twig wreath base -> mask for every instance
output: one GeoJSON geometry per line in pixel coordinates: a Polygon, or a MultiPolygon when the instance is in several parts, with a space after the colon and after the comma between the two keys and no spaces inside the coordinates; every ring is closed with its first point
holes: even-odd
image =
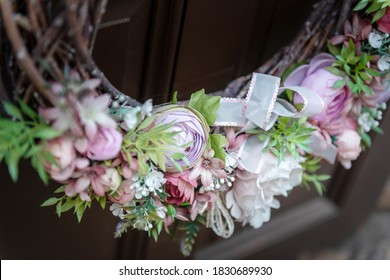
{"type": "Polygon", "coordinates": [[[202,90],[193,94],[187,105],[179,104],[175,95],[170,104],[153,106],[151,100],[142,104],[117,90],[96,65],[91,54],[98,26],[105,10],[107,0],[65,0],[55,4],[51,1],[22,1],[0,0],[1,16],[1,46],[3,86],[0,90],[3,106],[0,121],[0,160],[7,164],[10,175],[15,182],[19,174],[18,164],[21,158],[29,159],[44,183],[53,180],[61,184],[54,196],[43,202],[43,206],[55,205],[57,214],[73,211],[80,222],[85,211],[96,201],[104,208],[109,204],[109,210],[120,219],[114,235],[119,237],[129,229],[145,230],[157,241],[161,232],[183,232],[181,250],[184,255],[189,255],[202,224],[211,228],[219,237],[228,238],[234,233],[234,221],[258,228],[271,219],[271,209],[280,207],[277,195],[287,196],[295,186],[315,187],[321,195],[329,175],[317,174],[323,159],[333,164],[336,160],[348,169],[361,153],[371,145],[370,131],[382,133],[379,126],[390,92],[389,72],[390,66],[390,0],[337,1],[323,0],[318,3],[294,41],[276,54],[252,74],[231,82],[219,96],[208,95],[202,90]]]}

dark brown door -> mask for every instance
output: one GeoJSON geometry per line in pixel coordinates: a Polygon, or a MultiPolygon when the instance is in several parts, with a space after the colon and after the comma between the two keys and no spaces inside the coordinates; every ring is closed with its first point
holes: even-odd
{"type": "MultiPolygon", "coordinates": [[[[180,99],[187,99],[193,91],[204,88],[209,92],[223,89],[230,80],[252,71],[281,47],[290,41],[303,23],[315,0],[277,0],[269,1],[247,0],[110,0],[94,49],[94,55],[99,65],[112,82],[124,92],[140,100],[152,98],[156,104],[168,101],[173,91],[178,90],[180,99]]],[[[390,135],[375,137],[373,148],[359,159],[350,171],[345,171],[338,166],[325,168],[334,175],[328,186],[328,192],[323,197],[302,188],[294,190],[288,199],[282,199],[282,208],[273,212],[271,221],[258,230],[236,226],[236,233],[229,240],[222,240],[206,229],[201,233],[192,258],[206,259],[221,258],[293,258],[302,250],[317,248],[339,241],[358,226],[369,214],[387,177],[390,164],[389,154],[385,144],[390,142],[390,135]]],[[[120,240],[112,239],[116,220],[109,212],[95,209],[87,213],[83,221],[78,225],[75,217],[67,213],[59,220],[54,213],[54,209],[39,207],[40,203],[52,194],[53,186],[43,187],[32,170],[25,165],[18,185],[12,185],[5,170],[1,166],[0,213],[0,258],[150,258],[181,258],[176,241],[167,236],[162,236],[157,244],[142,233],[132,231],[120,240]]],[[[384,130],[390,131],[390,113],[383,121],[384,130]]]]}

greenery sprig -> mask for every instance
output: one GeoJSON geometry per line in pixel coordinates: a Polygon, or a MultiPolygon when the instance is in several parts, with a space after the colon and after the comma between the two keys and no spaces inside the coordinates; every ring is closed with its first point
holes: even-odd
{"type": "Polygon", "coordinates": [[[372,22],[374,22],[381,18],[386,12],[387,7],[390,7],[390,0],[360,0],[357,4],[354,9],[354,11],[359,11],[364,9],[367,8],[365,11],[366,14],[375,13],[373,17],[372,22]]]}
{"type": "Polygon", "coordinates": [[[321,165],[320,164],[321,158],[313,156],[309,156],[305,161],[301,163],[302,169],[303,167],[302,185],[308,189],[309,191],[312,185],[313,186],[314,186],[317,191],[320,195],[322,195],[326,189],[324,184],[323,182],[329,179],[332,176],[325,174],[316,174],[316,172],[320,169],[321,165]]]}
{"type": "Polygon", "coordinates": [[[356,55],[356,48],[352,40],[350,40],[347,48],[344,44],[341,48],[329,43],[328,48],[330,52],[337,59],[331,66],[326,68],[327,70],[343,79],[337,80],[333,86],[335,88],[340,88],[346,84],[355,95],[359,95],[363,92],[369,95],[373,95],[373,90],[366,84],[371,82],[374,77],[380,76],[380,73],[368,66],[371,58],[366,52],[361,55],[356,55]]]}
{"type": "MultiPolygon", "coordinates": [[[[179,132],[171,132],[170,129],[173,124],[152,124],[157,116],[150,116],[143,121],[136,129],[129,130],[123,138],[122,151],[128,158],[128,162],[131,162],[130,158],[134,154],[136,155],[138,162],[140,175],[146,175],[149,171],[149,166],[146,161],[150,160],[163,171],[166,171],[166,163],[168,159],[165,156],[167,153],[175,148],[185,148],[186,145],[182,147],[177,147],[174,136],[179,132]]],[[[181,153],[176,153],[171,156],[171,161],[179,171],[182,170],[181,166],[176,161],[181,160],[189,165],[188,159],[181,153]]],[[[191,146],[191,143],[186,144],[191,146]]]]}
{"type": "Polygon", "coordinates": [[[280,117],[275,124],[269,131],[265,131],[258,129],[250,130],[245,133],[252,134],[258,134],[259,140],[263,142],[268,140],[268,142],[264,148],[263,152],[270,150],[278,159],[279,163],[283,161],[286,153],[287,152],[291,154],[298,159],[299,155],[299,149],[307,152],[311,151],[308,145],[311,141],[309,138],[314,129],[307,126],[307,118],[294,119],[286,117],[280,117]]]}
{"type": "Polygon", "coordinates": [[[182,254],[187,257],[191,254],[194,245],[196,241],[196,238],[201,228],[201,225],[205,225],[205,220],[203,216],[199,215],[198,215],[195,221],[191,221],[183,223],[177,228],[180,230],[186,231],[183,237],[182,236],[181,247],[180,249],[182,254]]]}
{"type": "Polygon", "coordinates": [[[19,100],[17,106],[8,102],[3,102],[4,109],[11,119],[0,118],[0,163],[4,160],[8,167],[9,174],[15,183],[18,178],[19,170],[18,166],[21,159],[25,159],[30,160],[32,165],[37,171],[42,181],[46,184],[48,183],[48,176],[44,167],[43,162],[49,162],[52,164],[57,164],[53,156],[49,153],[44,151],[43,147],[46,145],[46,141],[60,136],[61,132],[54,129],[40,118],[36,112],[23,102],[19,100]]]}

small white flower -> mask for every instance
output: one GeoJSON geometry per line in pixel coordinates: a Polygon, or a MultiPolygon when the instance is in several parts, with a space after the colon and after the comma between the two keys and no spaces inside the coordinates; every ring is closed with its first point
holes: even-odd
{"type": "Polygon", "coordinates": [[[122,127],[126,130],[130,130],[135,128],[135,127],[138,122],[138,112],[142,111],[141,110],[141,107],[135,107],[133,108],[132,108],[125,113],[123,119],[123,123],[122,127]]]}
{"type": "Polygon", "coordinates": [[[124,211],[123,210],[122,205],[114,203],[114,204],[111,205],[110,208],[109,208],[113,215],[118,217],[122,217],[124,215],[124,211]]]}
{"type": "Polygon", "coordinates": [[[133,225],[133,227],[139,230],[141,230],[148,231],[148,230],[153,228],[153,226],[149,221],[148,219],[144,217],[139,217],[138,215],[137,219],[133,225]]]}
{"type": "Polygon", "coordinates": [[[164,174],[155,170],[153,170],[147,175],[145,179],[145,183],[148,188],[150,192],[153,192],[160,189],[162,185],[162,184],[166,182],[166,179],[164,178],[164,174]]]}
{"type": "Polygon", "coordinates": [[[110,188],[112,191],[116,191],[118,189],[122,182],[122,178],[117,169],[113,168],[108,168],[105,173],[105,177],[104,177],[109,183],[110,188]]]}
{"type": "Polygon", "coordinates": [[[389,69],[390,69],[390,57],[388,56],[382,56],[378,61],[377,66],[378,64],[378,68],[382,71],[385,71],[389,69]]]}
{"type": "Polygon", "coordinates": [[[152,103],[152,99],[147,100],[144,104],[143,103],[141,110],[143,118],[145,116],[149,117],[151,115],[153,107],[152,103]]]}
{"type": "Polygon", "coordinates": [[[374,33],[370,33],[368,38],[369,42],[369,43],[373,48],[377,49],[381,47],[383,42],[383,39],[381,35],[374,33]]]}
{"type": "Polygon", "coordinates": [[[168,208],[161,206],[163,207],[159,207],[155,210],[157,211],[157,215],[162,219],[164,219],[166,215],[167,209],[168,208]]]}

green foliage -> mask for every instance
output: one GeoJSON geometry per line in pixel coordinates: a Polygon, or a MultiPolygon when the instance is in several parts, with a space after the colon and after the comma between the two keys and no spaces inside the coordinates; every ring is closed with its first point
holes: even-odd
{"type": "Polygon", "coordinates": [[[216,122],[217,115],[216,113],[220,105],[221,96],[207,96],[205,93],[204,89],[201,90],[196,92],[192,94],[188,106],[198,111],[205,119],[208,124],[208,125],[212,125],[216,122]]]}
{"type": "Polygon", "coordinates": [[[372,22],[374,22],[380,19],[386,12],[387,7],[390,7],[390,0],[360,0],[356,5],[354,9],[354,11],[359,11],[365,9],[365,13],[368,14],[374,13],[373,17],[372,22]]]}
{"type": "MultiPolygon", "coordinates": [[[[139,204],[133,206],[123,207],[127,214],[125,214],[122,220],[118,225],[115,233],[115,237],[120,237],[123,233],[127,232],[127,229],[131,227],[136,228],[140,230],[147,230],[149,237],[153,237],[153,239],[157,242],[160,234],[162,230],[164,224],[164,220],[158,214],[159,208],[156,204],[153,198],[150,196],[140,201],[139,204]]],[[[175,210],[173,206],[169,205],[165,208],[167,209],[167,214],[173,218],[175,214],[175,210]]]]}
{"type": "MultiPolygon", "coordinates": [[[[79,223],[80,223],[84,214],[86,209],[91,207],[93,200],[97,201],[103,209],[105,209],[106,203],[106,196],[101,197],[94,195],[91,196],[91,201],[84,201],[78,196],[69,197],[69,196],[64,195],[61,197],[52,197],[48,199],[42,203],[41,207],[51,206],[56,205],[56,212],[59,218],[61,214],[70,210],[73,209],[73,213],[76,214],[79,223]]],[[[64,193],[64,186],[57,188],[56,193],[64,193]]]]}
{"type": "Polygon", "coordinates": [[[131,162],[130,157],[131,159],[132,154],[136,154],[138,162],[140,175],[146,175],[149,171],[149,165],[147,161],[151,161],[163,171],[166,171],[166,164],[167,160],[170,160],[178,169],[180,172],[181,168],[177,161],[178,160],[189,161],[185,158],[184,154],[178,153],[173,154],[171,159],[169,159],[165,156],[170,152],[175,149],[179,150],[184,147],[179,147],[176,145],[174,137],[177,133],[169,131],[173,125],[172,123],[168,124],[159,124],[155,125],[154,122],[156,116],[150,116],[143,121],[136,129],[128,131],[123,140],[122,150],[128,158],[128,162],[131,162]]]}
{"type": "Polygon", "coordinates": [[[370,95],[374,94],[373,93],[372,89],[366,84],[371,82],[373,78],[380,75],[377,71],[369,67],[369,62],[372,58],[366,53],[364,53],[360,56],[356,54],[356,49],[354,43],[350,39],[348,47],[343,45],[341,49],[331,44],[328,45],[329,51],[335,56],[336,60],[331,67],[325,68],[330,72],[343,78],[341,82],[337,81],[334,85],[335,88],[342,87],[345,83],[355,95],[360,95],[358,94],[365,93],[370,95]]]}
{"type": "Polygon", "coordinates": [[[185,233],[182,240],[181,247],[181,253],[186,257],[190,256],[196,241],[196,238],[201,228],[202,223],[204,226],[205,222],[205,221],[203,217],[199,215],[198,215],[195,221],[184,222],[179,225],[178,229],[184,231],[185,231],[185,233]]]}
{"type": "Polygon", "coordinates": [[[324,183],[322,183],[330,178],[330,176],[326,174],[316,174],[316,172],[320,169],[321,165],[320,164],[321,158],[313,156],[310,156],[302,163],[301,164],[303,168],[302,185],[308,189],[310,189],[312,185],[313,186],[314,186],[319,194],[320,195],[322,195],[326,189],[324,183]]]}
{"type": "Polygon", "coordinates": [[[177,104],[177,92],[176,90],[173,94],[171,102],[171,104],[177,104]]]}
{"type": "Polygon", "coordinates": [[[300,149],[307,152],[310,152],[310,148],[307,146],[310,142],[309,138],[314,130],[306,125],[307,118],[296,119],[292,119],[287,117],[280,117],[272,128],[267,132],[257,129],[251,131],[247,131],[246,133],[253,134],[258,134],[259,140],[263,142],[266,141],[269,143],[264,147],[263,152],[269,150],[278,158],[279,162],[283,161],[285,153],[288,152],[298,159],[299,155],[298,150],[300,149]]]}
{"type": "Polygon", "coordinates": [[[32,165],[37,171],[40,177],[46,185],[48,181],[48,176],[44,168],[43,163],[45,161],[56,164],[54,157],[43,149],[46,141],[60,136],[61,132],[55,130],[47,124],[30,108],[26,104],[19,100],[17,106],[7,102],[3,102],[4,109],[12,119],[8,119],[0,118],[0,163],[4,160],[8,167],[9,174],[14,182],[18,180],[19,170],[18,166],[21,159],[25,159],[30,160],[32,165]]]}
{"type": "Polygon", "coordinates": [[[210,138],[210,143],[211,147],[214,151],[215,152],[214,157],[218,158],[224,161],[225,161],[226,155],[225,147],[228,142],[225,136],[224,136],[220,134],[211,134],[209,140],[210,138]]]}

